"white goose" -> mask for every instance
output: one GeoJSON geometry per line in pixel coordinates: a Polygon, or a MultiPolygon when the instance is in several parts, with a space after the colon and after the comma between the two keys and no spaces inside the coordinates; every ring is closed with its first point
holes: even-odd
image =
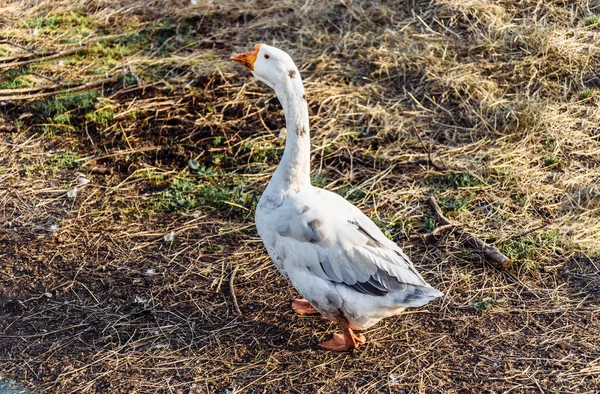
{"type": "Polygon", "coordinates": [[[273,89],[282,105],[286,119],[287,137],[284,153],[280,163],[259,202],[256,211],[256,226],[270,256],[279,270],[305,299],[293,300],[292,307],[295,312],[301,314],[319,313],[341,325],[344,335],[334,334],[332,339],[320,344],[325,349],[339,351],[355,349],[365,341],[365,336],[353,334],[353,329],[362,330],[370,327],[383,318],[399,314],[407,307],[419,307],[444,294],[428,284],[417,271],[410,260],[397,245],[388,239],[368,217],[338,194],[312,186],[310,182],[310,147],[308,107],[300,73],[289,55],[281,50],[264,44],[257,44],[253,51],[232,57],[251,71],[253,75],[273,89]]]}

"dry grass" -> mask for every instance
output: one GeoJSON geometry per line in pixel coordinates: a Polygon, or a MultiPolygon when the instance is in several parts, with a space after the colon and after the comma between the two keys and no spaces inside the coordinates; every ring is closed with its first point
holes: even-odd
{"type": "Polygon", "coordinates": [[[427,2],[289,1],[204,2],[164,1],[0,1],[0,62],[0,97],[55,92],[25,100],[0,100],[0,372],[42,392],[177,392],[208,393],[283,392],[385,392],[402,393],[597,392],[600,382],[600,46],[600,5],[593,2],[472,1],[440,0],[427,2]],[[346,196],[377,221],[406,250],[429,281],[447,294],[441,301],[388,320],[366,332],[369,343],[355,354],[328,354],[315,346],[336,328],[321,319],[294,316],[288,304],[295,295],[271,264],[254,230],[252,210],[282,152],[283,114],[273,93],[227,59],[261,41],[286,49],[296,60],[305,81],[312,119],[314,182],[346,196]],[[506,254],[515,263],[505,272],[487,263],[451,234],[423,237],[434,228],[426,198],[435,195],[446,215],[506,254]],[[235,292],[243,317],[236,314],[228,279],[236,267],[235,292]],[[87,83],[93,86],[62,95],[56,92],[87,83]],[[445,171],[422,164],[429,154],[445,171]],[[42,58],[83,45],[66,56],[42,58]],[[27,65],[5,65],[23,59],[39,59],[27,65]],[[94,87],[95,82],[112,76],[118,80],[94,87]]]}

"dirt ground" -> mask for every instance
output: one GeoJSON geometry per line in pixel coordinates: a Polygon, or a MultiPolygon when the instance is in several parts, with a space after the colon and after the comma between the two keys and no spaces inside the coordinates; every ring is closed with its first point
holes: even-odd
{"type": "Polygon", "coordinates": [[[0,375],[44,393],[597,393],[600,384],[600,3],[593,1],[457,1],[201,1],[16,0],[0,3],[0,375]],[[411,257],[428,282],[445,293],[445,297],[382,322],[364,333],[369,341],[355,353],[328,353],[316,346],[338,328],[321,317],[297,317],[289,307],[296,294],[271,264],[254,227],[253,210],[284,149],[284,115],[273,92],[228,58],[262,42],[283,48],[295,59],[305,83],[311,116],[313,183],[341,194],[366,212],[411,257]],[[440,231],[426,199],[436,197],[445,215],[507,254],[513,263],[503,268],[486,260],[452,231],[440,231]]]}

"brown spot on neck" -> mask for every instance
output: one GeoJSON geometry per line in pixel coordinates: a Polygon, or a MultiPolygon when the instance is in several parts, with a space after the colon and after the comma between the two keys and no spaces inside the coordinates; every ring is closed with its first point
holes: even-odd
{"type": "Polygon", "coordinates": [[[291,79],[295,78],[296,74],[296,71],[294,70],[289,70],[288,74],[291,79]]]}
{"type": "Polygon", "coordinates": [[[306,130],[305,128],[301,126],[298,130],[297,133],[300,136],[304,136],[306,134],[306,130]]]}

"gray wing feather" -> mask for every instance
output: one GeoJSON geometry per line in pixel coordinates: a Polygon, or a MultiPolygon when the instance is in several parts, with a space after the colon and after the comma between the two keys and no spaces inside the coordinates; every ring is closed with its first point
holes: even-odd
{"type": "MultiPolygon", "coordinates": [[[[327,219],[327,214],[320,216],[317,209],[303,210],[294,214],[293,220],[282,222],[278,228],[280,237],[293,237],[298,241],[312,244],[317,251],[318,262],[306,261],[307,267],[318,276],[336,283],[343,284],[361,293],[376,296],[385,296],[391,293],[399,293],[393,297],[404,303],[417,305],[422,300],[441,295],[438,291],[430,287],[416,270],[408,257],[392,242],[384,236],[376,225],[355,207],[342,200],[351,207],[351,219],[344,223],[333,219],[327,219]]],[[[342,204],[341,200],[333,202],[337,204],[342,204]]],[[[342,199],[336,195],[333,199],[342,199]]]]}
{"type": "Polygon", "coordinates": [[[329,279],[334,282],[338,283],[342,282],[341,274],[339,277],[338,275],[334,270],[332,265],[328,257],[326,255],[325,258],[320,260],[320,265],[323,271],[328,278],[329,279]]]}

